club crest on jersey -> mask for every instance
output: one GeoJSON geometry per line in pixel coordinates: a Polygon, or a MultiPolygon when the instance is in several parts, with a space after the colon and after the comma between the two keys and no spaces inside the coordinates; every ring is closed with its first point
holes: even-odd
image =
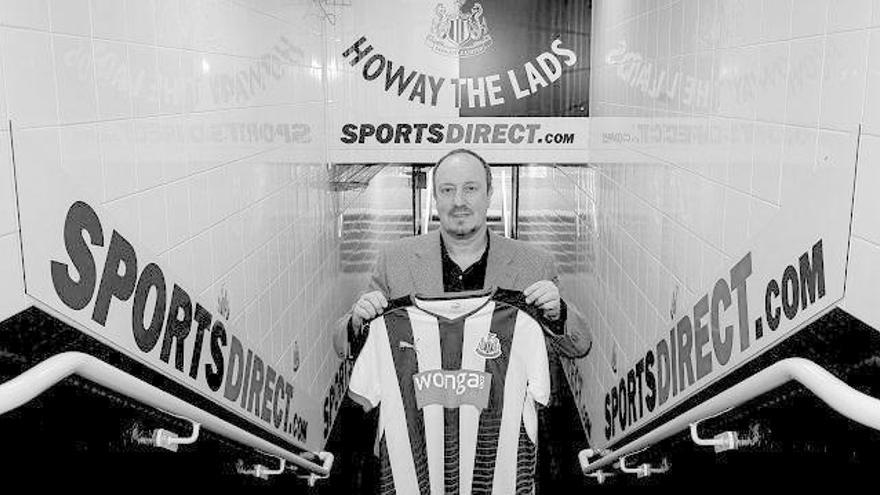
{"type": "Polygon", "coordinates": [[[426,42],[435,52],[443,55],[457,57],[469,57],[478,55],[486,51],[493,42],[486,20],[483,16],[483,8],[479,2],[475,2],[468,13],[461,10],[467,0],[454,0],[453,11],[449,11],[444,3],[438,3],[435,8],[435,13],[426,42]]]}
{"type": "Polygon", "coordinates": [[[487,359],[494,359],[498,357],[502,354],[500,341],[495,333],[489,332],[488,335],[482,338],[476,346],[475,353],[480,356],[487,359]]]}

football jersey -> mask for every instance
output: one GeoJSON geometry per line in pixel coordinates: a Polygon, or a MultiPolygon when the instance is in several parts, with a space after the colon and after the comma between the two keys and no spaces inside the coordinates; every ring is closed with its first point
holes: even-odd
{"type": "Polygon", "coordinates": [[[550,393],[548,361],[542,327],[525,310],[523,293],[498,289],[476,295],[460,293],[439,298],[407,297],[392,301],[384,314],[370,322],[368,335],[356,360],[349,386],[351,397],[368,409],[379,406],[380,494],[533,494],[536,457],[537,419],[535,402],[547,405],[550,393]]]}

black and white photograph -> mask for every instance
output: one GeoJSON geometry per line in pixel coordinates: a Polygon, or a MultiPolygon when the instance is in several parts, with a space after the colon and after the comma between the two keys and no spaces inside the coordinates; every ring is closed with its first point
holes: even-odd
{"type": "Polygon", "coordinates": [[[112,491],[420,495],[534,495],[629,492],[872,490],[880,457],[880,83],[880,0],[0,0],[0,476],[2,493],[112,491]]]}

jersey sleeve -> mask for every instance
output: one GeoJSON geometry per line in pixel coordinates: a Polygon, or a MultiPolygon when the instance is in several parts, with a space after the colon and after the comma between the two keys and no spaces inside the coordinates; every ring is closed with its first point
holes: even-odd
{"type": "Polygon", "coordinates": [[[378,318],[369,323],[368,336],[354,366],[349,384],[349,396],[366,410],[374,409],[381,401],[381,390],[380,370],[381,364],[378,349],[379,332],[386,332],[383,318],[378,318]]]}
{"type": "Polygon", "coordinates": [[[525,348],[531,350],[525,359],[527,370],[527,390],[535,400],[543,405],[548,405],[551,390],[548,358],[544,335],[540,325],[531,317],[521,312],[519,317],[524,320],[522,329],[527,339],[528,344],[525,348]]]}

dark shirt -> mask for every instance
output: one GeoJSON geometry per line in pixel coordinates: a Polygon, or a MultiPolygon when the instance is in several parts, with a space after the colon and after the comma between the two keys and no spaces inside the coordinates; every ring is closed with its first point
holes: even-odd
{"type": "MultiPolygon", "coordinates": [[[[444,292],[457,292],[479,290],[484,288],[486,270],[490,245],[488,237],[486,248],[478,261],[463,270],[450,258],[441,235],[440,240],[444,292]]],[[[567,315],[567,309],[564,301],[560,300],[560,317],[555,322],[541,317],[541,322],[554,334],[560,335],[564,334],[564,326],[567,315]]]]}
{"type": "Polygon", "coordinates": [[[450,258],[442,237],[440,239],[443,281],[444,292],[454,292],[471,291],[483,289],[487,264],[489,247],[489,241],[487,238],[487,245],[480,259],[476,262],[463,270],[450,258]]]}

